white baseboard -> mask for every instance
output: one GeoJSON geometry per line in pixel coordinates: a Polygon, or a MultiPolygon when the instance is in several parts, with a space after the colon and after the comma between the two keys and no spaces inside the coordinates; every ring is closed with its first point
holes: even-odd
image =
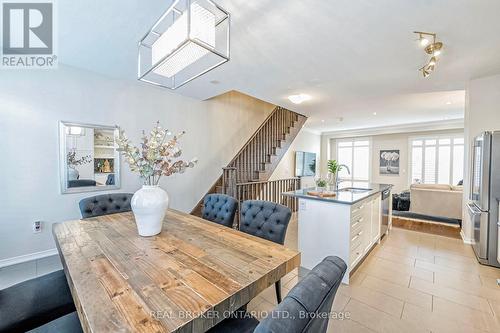
{"type": "Polygon", "coordinates": [[[465,244],[469,244],[469,245],[473,244],[473,240],[465,237],[465,235],[463,231],[463,228],[460,232],[460,235],[462,239],[465,244]]]}
{"type": "Polygon", "coordinates": [[[59,254],[56,248],[52,248],[54,249],[44,250],[46,251],[37,252],[25,255],[0,260],[0,268],[31,261],[51,256],[59,254]]]}

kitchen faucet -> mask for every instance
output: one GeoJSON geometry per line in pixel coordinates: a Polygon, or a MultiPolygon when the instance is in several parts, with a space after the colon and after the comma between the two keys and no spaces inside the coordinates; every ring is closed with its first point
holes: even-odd
{"type": "Polygon", "coordinates": [[[338,178],[338,174],[340,170],[342,167],[346,169],[349,175],[351,175],[351,174],[350,170],[348,166],[344,164],[340,164],[337,169],[335,177],[335,190],[338,191],[339,184],[340,182],[338,178]]]}

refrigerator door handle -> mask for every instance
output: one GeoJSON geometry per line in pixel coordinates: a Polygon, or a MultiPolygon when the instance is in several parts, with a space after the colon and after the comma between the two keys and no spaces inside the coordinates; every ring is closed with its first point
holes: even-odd
{"type": "Polygon", "coordinates": [[[473,203],[468,203],[467,205],[469,212],[473,215],[478,215],[482,213],[482,211],[477,208],[473,203]]]}

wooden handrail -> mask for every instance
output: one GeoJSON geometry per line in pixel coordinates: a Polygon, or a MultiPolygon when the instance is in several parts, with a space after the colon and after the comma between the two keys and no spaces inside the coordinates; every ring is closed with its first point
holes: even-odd
{"type": "Polygon", "coordinates": [[[268,181],[260,181],[252,182],[238,183],[237,186],[242,186],[252,184],[263,184],[272,182],[276,181],[289,180],[300,180],[300,178],[298,177],[290,177],[292,178],[280,179],[268,181]]]}
{"type": "Polygon", "coordinates": [[[253,182],[241,183],[236,185],[236,200],[240,203],[246,200],[262,200],[269,201],[284,205],[290,208],[294,212],[298,210],[298,199],[291,197],[281,195],[285,192],[292,191],[300,189],[300,178],[295,177],[291,178],[281,179],[269,181],[253,182]]]}

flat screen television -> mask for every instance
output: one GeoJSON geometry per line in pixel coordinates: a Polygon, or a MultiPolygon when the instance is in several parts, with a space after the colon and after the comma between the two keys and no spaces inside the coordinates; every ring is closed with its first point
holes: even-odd
{"type": "Polygon", "coordinates": [[[314,176],[316,169],[316,154],[314,153],[296,151],[295,168],[295,176],[298,177],[314,176]]]}

